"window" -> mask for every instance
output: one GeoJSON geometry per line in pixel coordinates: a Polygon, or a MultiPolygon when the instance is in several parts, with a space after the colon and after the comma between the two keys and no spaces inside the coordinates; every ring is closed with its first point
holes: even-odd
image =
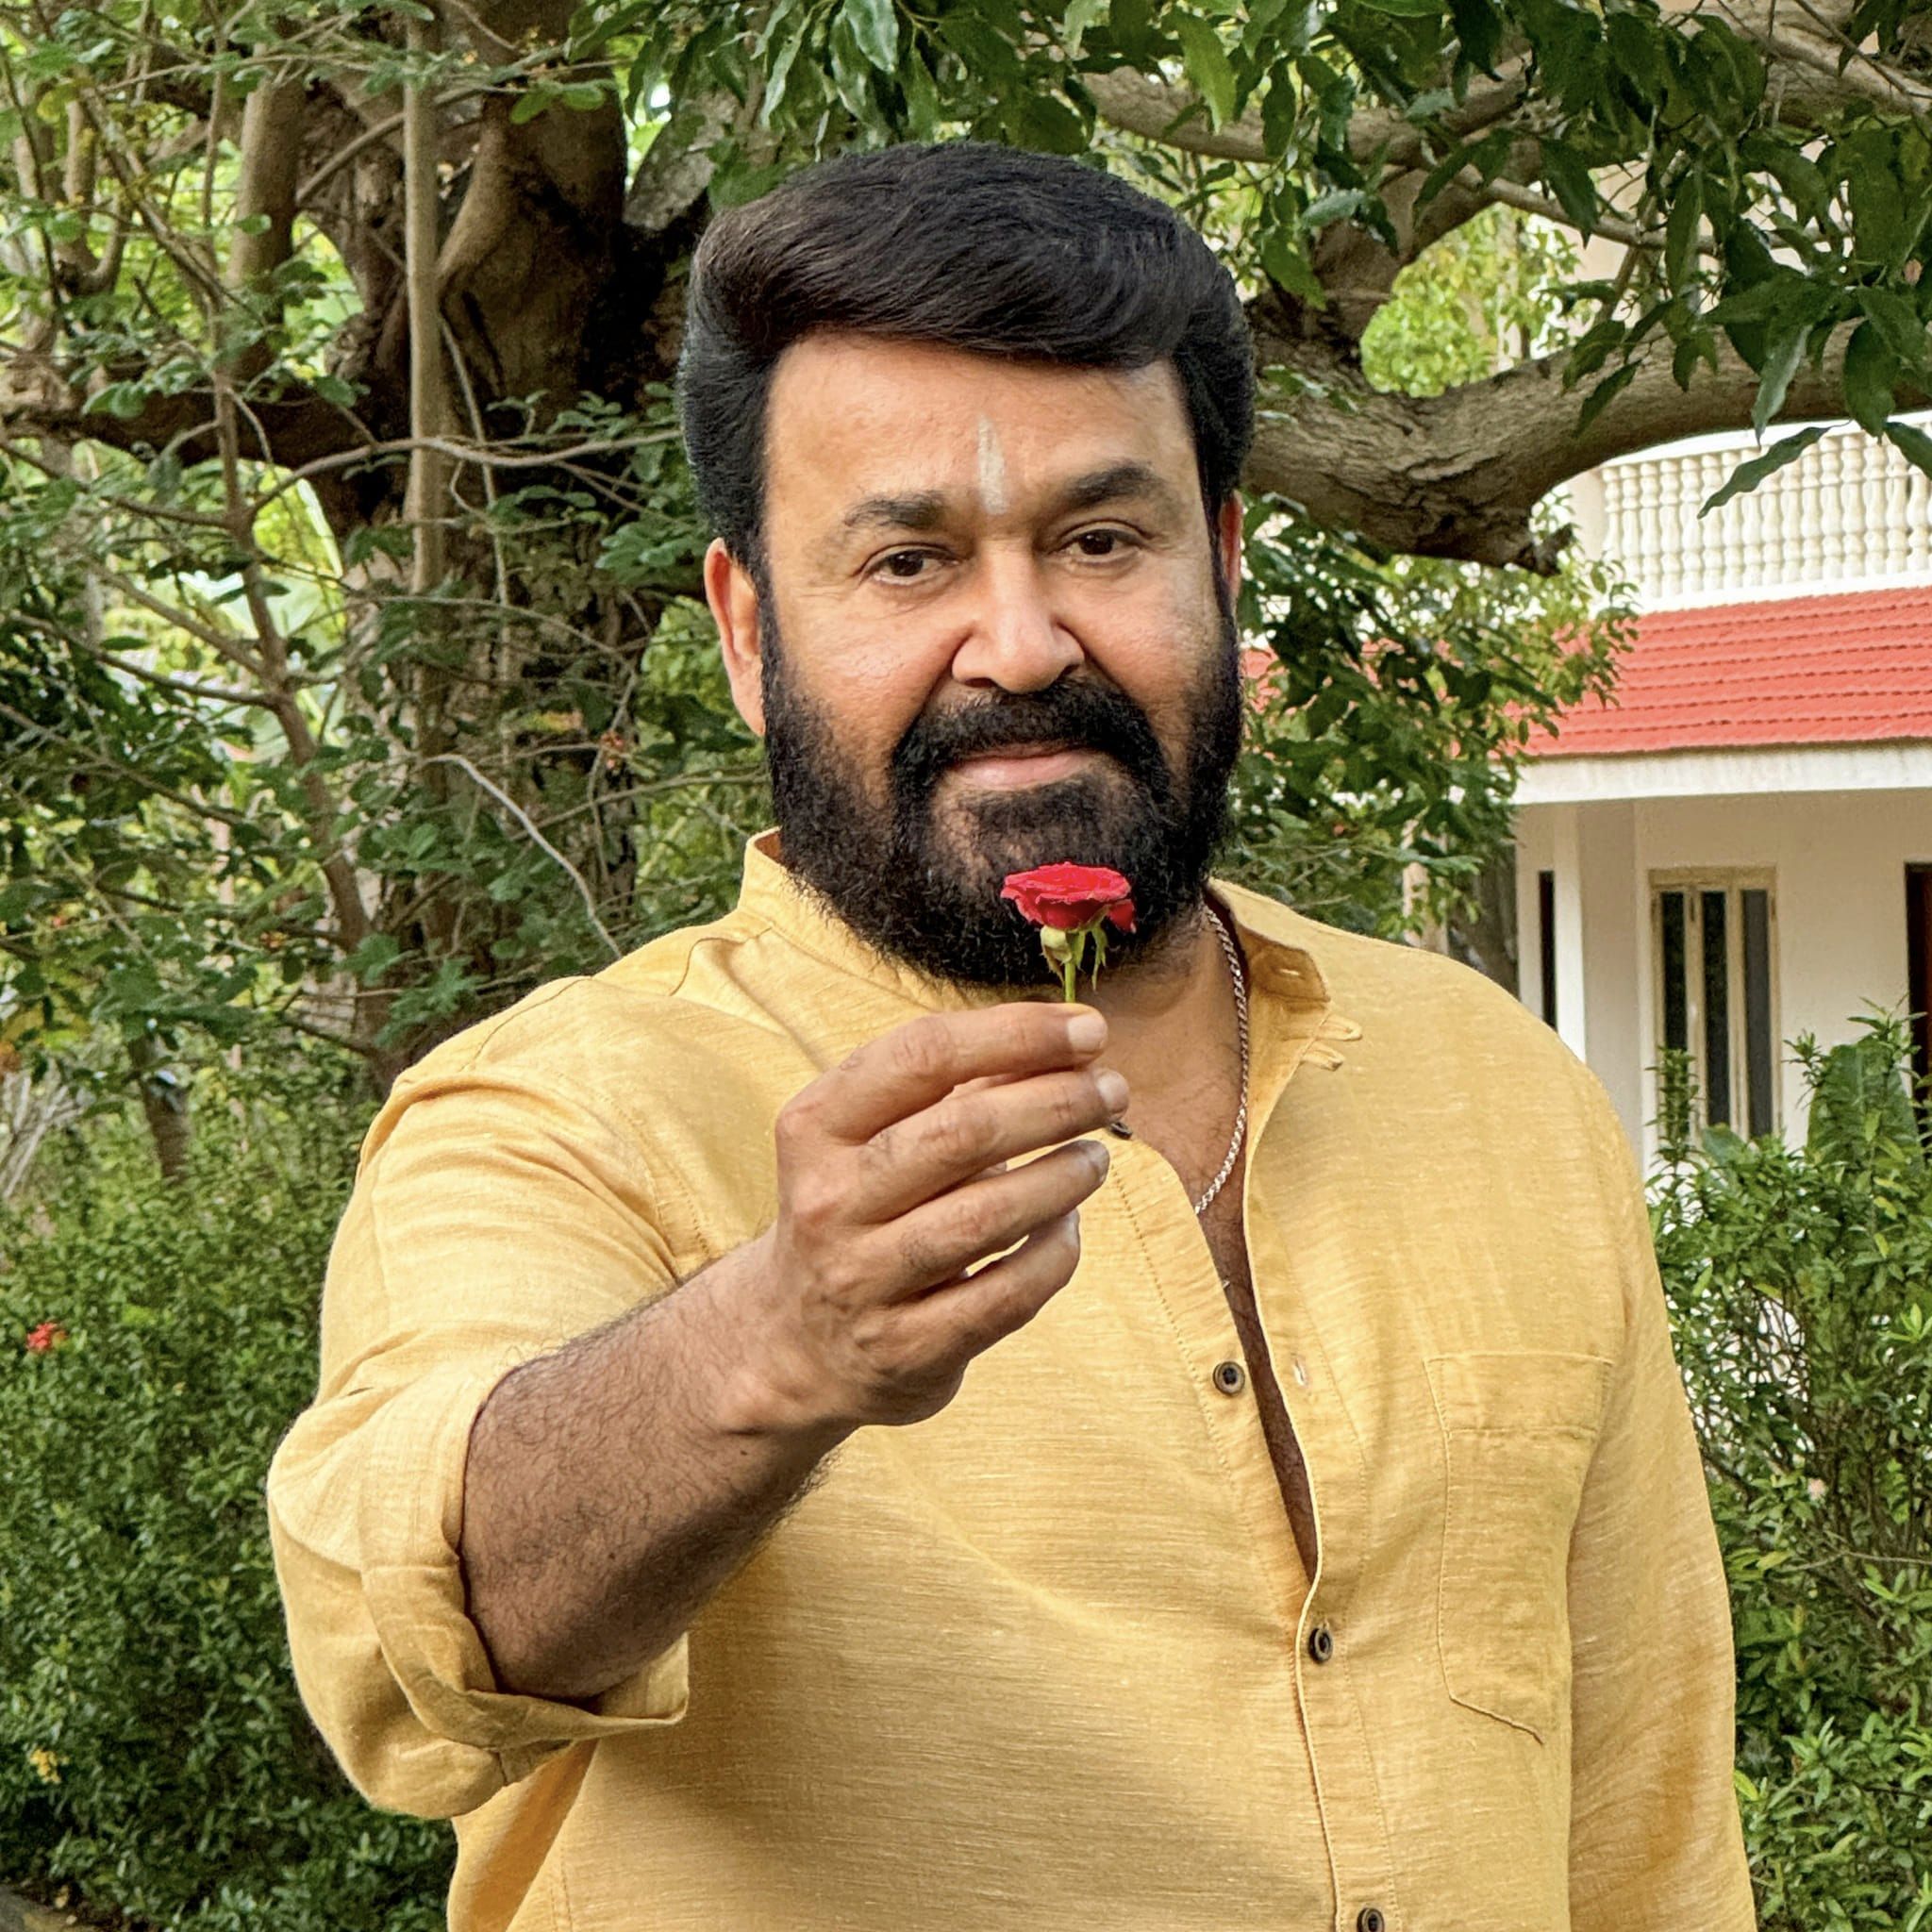
{"type": "Polygon", "coordinates": [[[1924,1107],[1932,1111],[1932,864],[1908,864],[1906,869],[1907,930],[1908,1008],[1910,1016],[1914,1090],[1924,1107]]]}
{"type": "Polygon", "coordinates": [[[1652,878],[1654,956],[1657,963],[1657,1048],[1688,1054],[1698,1097],[1697,1124],[1725,1124],[1755,1137],[1776,1125],[1776,1022],[1774,884],[1769,874],[1655,874],[1652,878]]]}
{"type": "Polygon", "coordinates": [[[1557,1026],[1556,928],[1556,875],[1553,870],[1541,870],[1538,875],[1539,930],[1541,1016],[1552,1028],[1557,1026]]]}

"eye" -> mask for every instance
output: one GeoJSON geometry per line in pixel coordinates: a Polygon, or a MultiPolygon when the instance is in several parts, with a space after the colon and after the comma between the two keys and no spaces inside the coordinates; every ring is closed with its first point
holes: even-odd
{"type": "Polygon", "coordinates": [[[920,549],[908,549],[890,553],[879,558],[874,567],[874,575],[903,582],[916,581],[927,573],[925,567],[940,560],[932,551],[920,549]]]}
{"type": "Polygon", "coordinates": [[[1081,556],[1099,560],[1106,560],[1122,556],[1133,541],[1126,532],[1114,528],[1095,528],[1079,532],[1072,541],[1081,556]]]}

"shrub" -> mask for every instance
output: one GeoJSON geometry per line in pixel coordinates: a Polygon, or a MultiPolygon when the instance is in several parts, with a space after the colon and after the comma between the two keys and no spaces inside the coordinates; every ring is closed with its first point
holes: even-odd
{"type": "Polygon", "coordinates": [[[197,1093],[197,1146],[185,1185],[159,1182],[136,1122],[94,1127],[36,1208],[0,1216],[0,1428],[8,1474],[0,1491],[0,1877],[43,1892],[66,1882],[87,1899],[171,1931],[429,1932],[441,1926],[450,1847],[446,1829],[373,1812],[343,1781],[302,1709],[291,1675],[261,1495],[272,1449],[314,1390],[316,1306],[329,1241],[343,1204],[356,1140],[354,1118],[311,1095],[279,1121],[253,1095],[236,1120],[201,1082],[197,1093]]]}
{"type": "Polygon", "coordinates": [[[1896,1021],[1873,1020],[1860,1040],[1822,1054],[1808,1039],[1796,1044],[1812,1099],[1806,1147],[1712,1131],[1698,1150],[1671,1143],[1653,1204],[1658,1256],[1705,1454],[1733,1593],[1739,1655],[1739,1788],[1765,1932],[1914,1932],[1932,1925],[1932,1161],[1904,1079],[1907,1038],[1896,1021]]]}

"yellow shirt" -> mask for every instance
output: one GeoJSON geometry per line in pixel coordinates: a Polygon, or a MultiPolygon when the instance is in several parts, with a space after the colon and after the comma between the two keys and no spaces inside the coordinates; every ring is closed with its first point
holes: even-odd
{"type": "Polygon", "coordinates": [[[1148,1144],[1114,1140],[1109,1178],[1083,1209],[1079,1272],[1033,1323],[977,1359],[952,1405],[918,1426],[863,1429],[671,1651],[583,1706],[495,1690],[458,1568],[466,1438],[484,1397],[508,1368],[661,1292],[760,1230],[774,1213],[772,1120],[789,1096],[859,1043],[924,1010],[988,1001],[877,958],[754,844],[733,914],[652,943],[594,975],[556,981],[435,1050],[401,1080],[370,1131],[326,1278],[321,1391],[276,1454],[268,1501],[296,1670],[308,1708],[358,1787],[376,1804],[458,1821],[453,1932],[1739,1932],[1754,1922],[1732,1787],[1733,1670],[1724,1585],[1629,1149],[1596,1080],[1507,994],[1442,957],[1343,933],[1224,885],[1251,973],[1254,1054],[1244,1214],[1257,1301],[1313,1490],[1321,1556],[1307,1587],[1247,1378],[1215,1374],[1241,1353],[1224,1294],[1177,1175],[1148,1144]]]}

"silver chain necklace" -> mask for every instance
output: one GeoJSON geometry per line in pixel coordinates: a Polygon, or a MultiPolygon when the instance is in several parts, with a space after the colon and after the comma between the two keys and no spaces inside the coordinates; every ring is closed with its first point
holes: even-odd
{"type": "Polygon", "coordinates": [[[1212,922],[1230,973],[1235,1000],[1240,1056],[1240,1097],[1231,1141],[1223,1163],[1204,1193],[1191,1204],[1197,1217],[1206,1212],[1230,1176],[1243,1146],[1247,1119],[1247,1098],[1250,1065],[1248,1000],[1245,974],[1241,955],[1227,925],[1211,905],[1203,905],[1212,922]]]}
{"type": "MultiPolygon", "coordinates": [[[[1224,1160],[1204,1193],[1191,1205],[1197,1217],[1205,1213],[1227,1181],[1241,1154],[1245,1139],[1250,1065],[1248,997],[1243,961],[1233,937],[1219,914],[1204,901],[1204,908],[1212,923],[1228,967],[1235,999],[1240,1056],[1240,1096],[1231,1140],[1224,1160]]],[[[1119,1137],[1132,1139],[1133,1131],[1124,1118],[1108,1122],[1109,1129],[1119,1137]]]]}

